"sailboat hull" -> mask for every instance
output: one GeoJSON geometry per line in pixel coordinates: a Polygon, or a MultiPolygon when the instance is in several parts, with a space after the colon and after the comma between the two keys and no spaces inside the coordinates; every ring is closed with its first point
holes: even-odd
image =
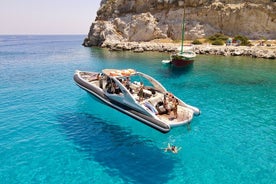
{"type": "Polygon", "coordinates": [[[175,59],[171,61],[171,64],[176,67],[186,67],[193,64],[194,60],[192,59],[177,59],[179,60],[175,59]]]}

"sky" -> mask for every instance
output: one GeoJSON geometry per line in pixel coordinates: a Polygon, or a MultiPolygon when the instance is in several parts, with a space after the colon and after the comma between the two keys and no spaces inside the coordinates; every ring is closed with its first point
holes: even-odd
{"type": "Polygon", "coordinates": [[[88,34],[90,27],[92,23],[95,19],[97,10],[99,9],[101,0],[0,0],[0,34],[68,34],[88,34]]]}

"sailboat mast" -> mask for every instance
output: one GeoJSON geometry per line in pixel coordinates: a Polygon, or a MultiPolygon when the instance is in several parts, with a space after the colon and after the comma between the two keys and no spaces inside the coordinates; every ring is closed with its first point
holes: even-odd
{"type": "Polygon", "coordinates": [[[185,28],[185,2],[184,0],[183,10],[184,8],[183,12],[182,27],[182,37],[181,48],[181,52],[180,52],[182,55],[183,51],[184,40],[185,28]]]}

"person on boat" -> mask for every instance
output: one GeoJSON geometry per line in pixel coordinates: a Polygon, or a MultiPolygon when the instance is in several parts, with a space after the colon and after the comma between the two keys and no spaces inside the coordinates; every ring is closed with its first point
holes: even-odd
{"type": "Polygon", "coordinates": [[[116,86],[116,85],[114,81],[112,80],[111,79],[109,83],[108,81],[106,88],[107,88],[107,92],[113,94],[116,92],[116,88],[115,90],[116,86]]]}
{"type": "Polygon", "coordinates": [[[166,93],[164,96],[163,101],[163,105],[166,110],[166,113],[169,114],[169,110],[168,101],[168,95],[170,94],[166,93]]]}
{"type": "Polygon", "coordinates": [[[142,101],[143,99],[143,90],[144,86],[143,82],[141,82],[140,87],[138,93],[139,101],[142,101]]]}
{"type": "Polygon", "coordinates": [[[168,147],[166,149],[165,147],[165,152],[170,151],[173,153],[176,153],[174,154],[178,153],[179,150],[180,152],[181,148],[180,146],[179,148],[173,145],[171,147],[170,143],[168,143],[168,147]]]}
{"type": "Polygon", "coordinates": [[[115,94],[120,94],[121,92],[121,91],[118,85],[114,82],[114,86],[115,92],[114,90],[115,94]]]}
{"type": "Polygon", "coordinates": [[[167,102],[165,104],[167,105],[165,106],[167,111],[169,112],[166,114],[170,114],[174,107],[173,100],[174,102],[174,96],[170,93],[166,93],[166,97],[163,99],[167,102]]]}
{"type": "Polygon", "coordinates": [[[130,82],[131,84],[130,79],[129,77],[126,77],[126,80],[124,84],[126,88],[130,91],[131,94],[133,94],[133,91],[131,87],[130,89],[130,82]]]}
{"type": "Polygon", "coordinates": [[[173,99],[173,109],[174,117],[176,120],[178,116],[177,112],[177,108],[179,104],[179,103],[178,99],[174,98],[173,99]]]}
{"type": "Polygon", "coordinates": [[[112,84],[110,79],[108,77],[107,82],[107,83],[105,87],[108,93],[112,93],[112,84]]]}
{"type": "Polygon", "coordinates": [[[102,88],[103,88],[103,74],[102,73],[98,73],[97,76],[97,80],[99,80],[99,87],[102,88]]]}

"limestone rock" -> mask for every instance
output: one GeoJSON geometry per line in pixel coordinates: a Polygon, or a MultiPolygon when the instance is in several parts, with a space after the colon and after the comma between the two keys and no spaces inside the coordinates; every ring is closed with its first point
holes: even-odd
{"type": "Polygon", "coordinates": [[[166,35],[162,33],[162,31],[157,27],[157,23],[154,17],[149,13],[144,13],[137,15],[133,16],[132,20],[129,25],[129,31],[128,33],[129,39],[127,40],[132,41],[148,41],[160,38],[166,38],[166,35]]]}
{"type": "Polygon", "coordinates": [[[122,36],[116,31],[115,27],[111,22],[107,21],[95,21],[97,22],[93,23],[90,29],[90,32],[87,39],[86,37],[86,41],[87,40],[84,44],[84,45],[91,46],[101,46],[105,43],[103,42],[115,42],[122,41],[124,40],[122,36]]]}
{"type": "Polygon", "coordinates": [[[93,46],[91,45],[102,46],[105,42],[124,41],[149,41],[160,38],[168,38],[174,40],[181,40],[181,30],[184,5],[185,7],[185,39],[193,39],[206,37],[218,32],[221,32],[229,36],[244,35],[251,39],[276,39],[276,2],[272,0],[184,0],[102,0],[100,9],[98,10],[96,20],[92,24],[88,36],[84,41],[84,46],[93,46]]]}

